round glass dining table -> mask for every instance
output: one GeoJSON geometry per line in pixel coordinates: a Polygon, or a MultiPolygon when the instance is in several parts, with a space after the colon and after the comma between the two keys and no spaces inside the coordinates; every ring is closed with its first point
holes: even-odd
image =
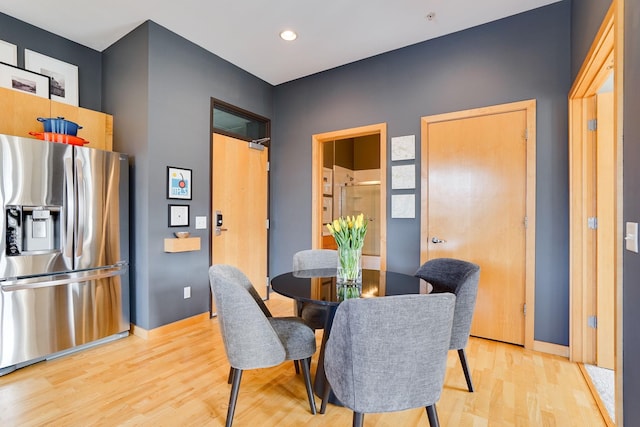
{"type": "MultiPolygon", "coordinates": [[[[327,313],[314,383],[314,390],[317,396],[322,397],[326,379],[324,371],[324,348],[329,335],[336,310],[341,301],[338,295],[336,283],[337,268],[325,269],[303,270],[288,272],[271,278],[271,287],[274,292],[301,302],[308,302],[327,306],[327,313]]],[[[362,287],[361,298],[365,298],[409,294],[426,294],[432,290],[431,285],[419,278],[411,275],[388,271],[364,269],[362,273],[362,287]]],[[[340,404],[332,392],[329,401],[336,404],[340,404]]]]}

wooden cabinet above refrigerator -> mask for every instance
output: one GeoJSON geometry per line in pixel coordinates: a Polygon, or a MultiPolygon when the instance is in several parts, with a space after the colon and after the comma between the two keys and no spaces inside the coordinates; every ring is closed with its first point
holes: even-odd
{"type": "Polygon", "coordinates": [[[42,123],[36,121],[38,117],[62,117],[83,126],[78,132],[77,136],[88,141],[87,147],[111,151],[113,146],[113,116],[105,113],[74,106],[5,88],[0,88],[0,130],[0,134],[14,135],[24,137],[34,137],[28,132],[43,132],[42,123]]]}

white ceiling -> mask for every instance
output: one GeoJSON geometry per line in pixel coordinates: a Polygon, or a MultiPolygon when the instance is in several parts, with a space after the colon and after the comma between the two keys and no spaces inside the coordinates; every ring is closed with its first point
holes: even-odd
{"type": "Polygon", "coordinates": [[[406,46],[560,1],[556,0],[329,0],[320,1],[300,0],[189,0],[174,1],[152,0],[112,0],[103,2],[90,0],[0,0],[1,12],[101,52],[143,22],[149,19],[262,79],[275,85],[406,46]],[[299,34],[295,42],[285,42],[278,37],[282,29],[293,29],[299,34]],[[431,21],[426,18],[431,13],[436,15],[431,21]]]}

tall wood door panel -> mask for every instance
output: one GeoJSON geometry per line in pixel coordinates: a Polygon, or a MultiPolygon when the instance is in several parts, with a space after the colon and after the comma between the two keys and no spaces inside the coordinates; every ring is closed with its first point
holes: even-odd
{"type": "Polygon", "coordinates": [[[597,124],[595,151],[596,163],[595,168],[592,172],[595,177],[595,196],[597,227],[595,231],[596,237],[595,249],[596,255],[596,288],[595,297],[597,325],[596,332],[596,357],[597,365],[604,368],[615,369],[615,293],[616,263],[615,259],[616,245],[615,222],[616,202],[615,198],[616,190],[615,146],[614,131],[614,105],[613,92],[601,93],[596,96],[597,124]]]}
{"type": "Polygon", "coordinates": [[[213,134],[212,169],[212,264],[229,264],[237,267],[248,277],[261,296],[266,297],[267,293],[267,230],[268,208],[268,147],[261,150],[251,149],[246,141],[218,134],[213,134]],[[222,216],[222,224],[216,224],[218,211],[222,216]]]}
{"type": "Polygon", "coordinates": [[[526,262],[527,191],[527,114],[524,109],[496,113],[479,111],[470,116],[463,116],[429,122],[423,127],[422,168],[423,207],[421,233],[422,260],[444,257],[463,259],[476,263],[481,267],[479,287],[471,334],[477,336],[521,345],[525,344],[526,262]]]}

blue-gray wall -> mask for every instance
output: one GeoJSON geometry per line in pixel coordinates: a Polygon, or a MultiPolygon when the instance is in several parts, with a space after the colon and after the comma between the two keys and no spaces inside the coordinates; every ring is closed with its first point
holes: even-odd
{"type": "Polygon", "coordinates": [[[114,116],[114,150],[128,153],[130,162],[130,221],[133,225],[130,230],[130,274],[131,322],[147,329],[150,315],[150,292],[148,274],[150,262],[147,248],[149,244],[148,224],[144,219],[150,216],[149,187],[149,156],[148,101],[149,97],[148,76],[148,37],[144,27],[140,27],[127,35],[119,42],[113,45],[103,53],[103,66],[104,74],[112,77],[103,81],[103,93],[108,94],[104,99],[104,110],[112,114],[117,110],[117,116],[114,116]]]}
{"type": "MultiPolygon", "coordinates": [[[[18,66],[24,69],[24,49],[28,49],[77,66],[79,70],[78,84],[79,88],[79,106],[100,111],[102,99],[101,81],[102,77],[102,62],[101,53],[16,19],[0,12],[0,39],[16,45],[18,49],[18,66]]],[[[34,131],[41,131],[43,127],[36,122],[34,126],[34,131]]]]}
{"type": "MultiPolygon", "coordinates": [[[[625,222],[640,222],[640,169],[633,166],[640,162],[640,101],[638,95],[640,91],[640,2],[636,0],[627,0],[625,3],[624,36],[624,146],[623,195],[624,199],[623,218],[625,222]]],[[[636,305],[640,300],[640,255],[625,250],[623,257],[623,398],[625,426],[636,425],[640,419],[640,406],[637,401],[640,394],[640,328],[640,311],[636,305]]]]}
{"type": "MultiPolygon", "coordinates": [[[[569,343],[568,203],[567,96],[570,86],[570,2],[563,2],[374,57],[276,87],[271,170],[271,275],[289,270],[293,253],[311,246],[311,138],[313,134],[383,122],[388,123],[388,137],[416,134],[417,156],[419,160],[420,117],[435,114],[530,99],[537,99],[537,198],[535,339],[565,345],[569,343]]],[[[389,213],[391,196],[387,195],[387,265],[390,270],[413,273],[419,265],[420,241],[419,188],[416,188],[416,219],[392,219],[389,213]]]]}
{"type": "Polygon", "coordinates": [[[592,43],[603,20],[611,4],[611,0],[572,0],[571,15],[571,59],[572,81],[575,79],[588,53],[592,43]]]}
{"type": "Polygon", "coordinates": [[[207,311],[210,303],[207,270],[211,262],[209,255],[209,230],[195,230],[195,216],[207,216],[210,228],[210,104],[212,96],[266,117],[272,116],[272,86],[149,20],[107,49],[103,54],[105,111],[114,115],[114,147],[133,155],[133,206],[135,254],[132,287],[132,322],[148,330],[207,311]],[[169,254],[163,251],[164,239],[172,236],[174,229],[167,227],[168,204],[188,204],[190,208],[190,228],[182,228],[201,238],[201,251],[169,254]],[[192,201],[168,200],[166,195],[167,165],[192,169],[192,201]],[[191,286],[191,299],[183,299],[183,286],[191,286]]]}

